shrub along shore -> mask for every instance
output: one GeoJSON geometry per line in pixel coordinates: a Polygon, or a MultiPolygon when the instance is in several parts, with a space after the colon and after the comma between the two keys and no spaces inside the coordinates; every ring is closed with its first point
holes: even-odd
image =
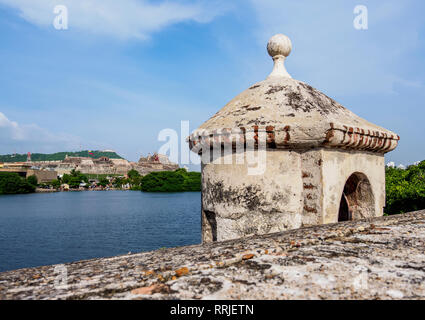
{"type": "Polygon", "coordinates": [[[141,176],[136,170],[131,170],[124,176],[120,176],[114,175],[110,176],[106,175],[100,175],[95,177],[92,175],[87,175],[75,170],[71,171],[70,174],[65,174],[61,177],[48,183],[38,184],[36,176],[31,176],[26,179],[20,176],[16,173],[0,173],[0,194],[22,194],[36,192],[73,191],[96,190],[132,190],[148,192],[176,192],[201,191],[201,174],[198,172],[189,172],[184,169],[178,169],[174,171],[153,172],[145,176],[141,176]]]}
{"type": "Polygon", "coordinates": [[[37,179],[35,176],[31,176],[26,179],[20,176],[16,173],[6,172],[0,172],[0,194],[22,194],[31,193],[35,192],[37,185],[37,179]]]}

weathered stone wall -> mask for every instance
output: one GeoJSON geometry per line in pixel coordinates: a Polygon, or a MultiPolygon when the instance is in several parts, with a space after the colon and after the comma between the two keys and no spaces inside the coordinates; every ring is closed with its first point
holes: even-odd
{"type": "Polygon", "coordinates": [[[303,190],[302,199],[303,197],[302,220],[302,226],[309,226],[323,223],[323,192],[322,183],[323,179],[322,166],[323,161],[322,156],[322,149],[313,149],[301,153],[301,162],[302,166],[301,171],[303,190]]]}
{"type": "Polygon", "coordinates": [[[385,203],[385,186],[384,155],[365,151],[327,149],[326,147],[307,150],[295,150],[267,149],[264,172],[256,175],[249,174],[250,164],[245,160],[243,164],[236,164],[236,153],[216,159],[202,167],[202,212],[204,241],[219,241],[244,237],[256,234],[263,234],[319,224],[338,222],[339,209],[345,184],[351,175],[355,174],[365,182],[351,186],[355,189],[351,195],[347,195],[353,220],[370,217],[382,216],[385,203]],[[223,164],[227,161],[234,164],[223,164]],[[211,226],[216,227],[215,232],[211,226]]]}
{"type": "Polygon", "coordinates": [[[365,175],[370,182],[374,205],[373,209],[364,208],[359,215],[352,217],[355,219],[382,216],[385,203],[385,162],[383,154],[373,153],[364,151],[324,149],[322,154],[323,160],[322,165],[323,187],[323,223],[334,223],[338,221],[338,214],[341,197],[346,182],[353,173],[361,173],[365,175]]]}
{"type": "Polygon", "coordinates": [[[44,183],[49,182],[53,180],[57,179],[57,173],[56,171],[42,170],[38,170],[28,169],[27,172],[26,176],[27,178],[30,176],[34,175],[37,177],[38,183],[44,183]]]}
{"type": "Polygon", "coordinates": [[[425,210],[407,214],[305,228],[274,234],[253,237],[245,239],[153,251],[149,252],[75,262],[63,265],[24,269],[0,273],[0,299],[425,299],[425,210]]]}
{"type": "MultiPolygon", "coordinates": [[[[250,175],[248,169],[249,164],[246,160],[243,164],[236,164],[236,159],[233,159],[233,165],[224,163],[224,159],[218,159],[222,164],[210,163],[202,166],[202,200],[204,227],[208,224],[205,220],[207,214],[214,215],[217,227],[216,233],[218,241],[239,238],[257,234],[271,233],[300,227],[302,222],[301,214],[303,198],[302,197],[301,160],[299,152],[283,150],[268,150],[263,174],[257,175],[250,175]]],[[[208,241],[208,235],[204,239],[208,241]]]]}

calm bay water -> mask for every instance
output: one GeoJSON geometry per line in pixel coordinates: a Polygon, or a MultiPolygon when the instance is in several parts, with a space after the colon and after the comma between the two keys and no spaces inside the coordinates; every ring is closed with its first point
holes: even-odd
{"type": "Polygon", "coordinates": [[[136,191],[92,191],[90,192],[64,192],[60,193],[0,196],[0,272],[21,268],[70,262],[85,259],[113,256],[133,252],[149,251],[163,247],[173,247],[201,243],[200,216],[201,204],[200,193],[195,192],[183,193],[144,193],[136,191]]]}

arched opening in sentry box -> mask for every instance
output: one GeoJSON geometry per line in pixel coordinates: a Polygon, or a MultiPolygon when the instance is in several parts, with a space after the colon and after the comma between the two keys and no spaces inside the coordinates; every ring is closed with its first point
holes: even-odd
{"type": "Polygon", "coordinates": [[[343,221],[356,220],[374,216],[375,204],[375,200],[370,182],[366,175],[359,172],[355,172],[347,179],[341,197],[338,218],[339,222],[343,221]]]}

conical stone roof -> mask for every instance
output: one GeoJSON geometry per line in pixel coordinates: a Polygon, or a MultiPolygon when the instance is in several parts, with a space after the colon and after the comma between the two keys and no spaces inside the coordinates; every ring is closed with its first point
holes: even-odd
{"type": "Polygon", "coordinates": [[[268,44],[268,52],[273,58],[275,65],[273,71],[266,80],[256,83],[233,99],[211,118],[199,127],[189,138],[191,148],[219,142],[223,144],[230,143],[229,137],[232,132],[242,131],[240,139],[245,140],[249,137],[257,140],[260,133],[265,131],[267,138],[267,146],[273,148],[307,148],[323,146],[331,148],[358,149],[384,153],[391,151],[396,147],[399,139],[398,135],[377,125],[373,124],[358,116],[324,94],[305,83],[291,78],[285,69],[284,62],[286,58],[291,52],[292,46],[288,37],[280,34],[271,38],[268,44]]]}

